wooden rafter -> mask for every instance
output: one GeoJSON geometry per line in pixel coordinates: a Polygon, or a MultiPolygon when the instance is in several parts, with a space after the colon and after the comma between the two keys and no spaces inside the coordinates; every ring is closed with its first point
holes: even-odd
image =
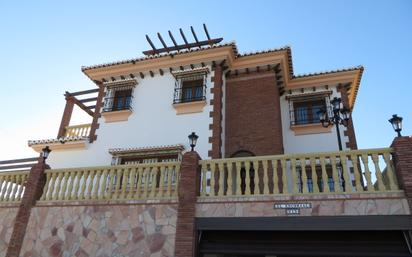
{"type": "Polygon", "coordinates": [[[185,49],[189,49],[197,47],[200,48],[203,46],[216,44],[222,41],[224,38],[216,38],[212,39],[210,36],[205,24],[203,24],[204,31],[206,36],[207,40],[199,40],[199,39],[193,27],[190,25],[191,32],[195,41],[193,42],[189,42],[186,37],[182,29],[180,27],[179,31],[183,41],[184,41],[184,44],[178,44],[169,29],[168,33],[170,38],[173,43],[173,46],[168,46],[162,37],[160,33],[157,33],[159,40],[163,47],[164,48],[156,48],[156,47],[148,35],[146,35],[146,39],[152,49],[151,50],[143,51],[143,54],[148,55],[152,55],[166,52],[169,53],[173,51],[179,51],[185,49]]]}

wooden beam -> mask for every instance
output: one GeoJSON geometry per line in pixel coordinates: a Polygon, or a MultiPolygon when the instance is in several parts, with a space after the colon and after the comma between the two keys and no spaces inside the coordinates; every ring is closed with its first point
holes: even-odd
{"type": "Polygon", "coordinates": [[[82,103],[90,102],[98,100],[97,99],[97,97],[92,97],[94,98],[88,98],[80,100],[78,100],[82,103]]]}
{"type": "Polygon", "coordinates": [[[146,37],[146,38],[149,44],[152,48],[155,52],[156,50],[156,48],[151,40],[147,34],[146,37]]]}
{"type": "Polygon", "coordinates": [[[154,78],[154,74],[153,71],[150,70],[149,72],[152,78],[153,76],[154,78]]]}
{"type": "Polygon", "coordinates": [[[157,35],[164,48],[168,48],[164,41],[159,32],[158,31],[157,35]]]}
{"type": "Polygon", "coordinates": [[[201,62],[201,66],[204,67],[205,67],[205,63],[203,62],[201,62]]]}
{"type": "Polygon", "coordinates": [[[117,80],[113,77],[111,77],[112,82],[113,81],[115,81],[117,80]]]}
{"type": "Polygon", "coordinates": [[[139,76],[140,74],[141,79],[144,79],[144,74],[141,72],[139,72],[139,76]]]}
{"type": "Polygon", "coordinates": [[[102,78],[103,83],[104,82],[106,82],[108,81],[104,78],[102,78]]]}
{"type": "Polygon", "coordinates": [[[88,109],[95,109],[96,105],[91,105],[93,106],[87,106],[88,109]]]}
{"type": "Polygon", "coordinates": [[[180,70],[183,71],[184,69],[184,67],[182,66],[180,66],[180,70]]]}
{"type": "Polygon", "coordinates": [[[134,78],[135,76],[133,74],[129,74],[130,78],[134,78]]]}
{"type": "Polygon", "coordinates": [[[187,45],[189,45],[187,40],[184,34],[182,29],[180,28],[179,30],[182,37],[184,41],[187,48],[191,48],[187,45]]]}
{"type": "Polygon", "coordinates": [[[122,75],[120,76],[123,81],[124,79],[126,78],[122,75]]]}
{"type": "Polygon", "coordinates": [[[18,159],[8,160],[0,161],[0,164],[10,164],[26,162],[32,162],[36,161],[36,162],[38,161],[38,157],[34,157],[32,158],[28,158],[18,159]]]}
{"type": "Polygon", "coordinates": [[[193,64],[190,64],[191,69],[194,69],[195,68],[193,64]]]}
{"type": "Polygon", "coordinates": [[[30,168],[36,164],[20,164],[18,165],[12,165],[4,166],[0,166],[0,170],[16,169],[25,168],[30,168]]]}
{"type": "Polygon", "coordinates": [[[162,77],[164,73],[162,69],[159,69],[159,72],[162,77]]]}
{"type": "Polygon", "coordinates": [[[170,30],[168,32],[169,36],[171,39],[175,47],[177,47],[178,46],[170,30]]]}
{"type": "Polygon", "coordinates": [[[211,39],[208,32],[207,28],[205,24],[203,24],[203,27],[208,40],[212,40],[211,39]]]}
{"type": "Polygon", "coordinates": [[[93,117],[94,116],[94,112],[90,111],[87,107],[88,106],[86,106],[75,97],[73,97],[73,102],[77,105],[88,114],[93,117]]]}
{"type": "Polygon", "coordinates": [[[186,40],[185,44],[171,47],[164,48],[160,49],[143,51],[143,54],[147,55],[151,55],[160,53],[165,52],[178,51],[184,49],[191,49],[189,48],[204,46],[202,45],[216,44],[222,41],[224,39],[222,38],[219,38],[215,39],[211,39],[209,42],[208,40],[204,41],[199,41],[197,44],[196,42],[192,43],[188,43],[187,40],[186,40]]]}
{"type": "Polygon", "coordinates": [[[190,26],[191,30],[191,31],[196,42],[197,43],[199,43],[198,39],[194,30],[192,26],[190,26]]]}
{"type": "Polygon", "coordinates": [[[90,89],[92,90],[88,90],[73,92],[74,93],[65,92],[67,93],[71,96],[76,96],[85,94],[96,93],[100,90],[98,89],[90,89]]]}
{"type": "Polygon", "coordinates": [[[170,74],[171,73],[173,72],[173,68],[171,67],[169,67],[170,74]]]}

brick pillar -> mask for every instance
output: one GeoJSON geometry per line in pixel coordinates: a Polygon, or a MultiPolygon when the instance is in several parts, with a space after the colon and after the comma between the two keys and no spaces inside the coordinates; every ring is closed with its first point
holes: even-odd
{"type": "MultiPolygon", "coordinates": [[[[350,118],[348,122],[348,125],[344,131],[344,135],[348,137],[349,141],[349,142],[346,143],[346,147],[350,149],[351,150],[357,150],[357,143],[354,128],[352,116],[350,116],[350,118]]],[[[341,94],[341,98],[343,106],[349,108],[349,102],[348,93],[347,90],[349,89],[341,85],[340,84],[337,88],[338,92],[342,93],[341,94]]]]}
{"type": "Polygon", "coordinates": [[[39,156],[39,160],[36,165],[32,167],[27,181],[26,181],[24,194],[17,213],[14,224],[13,230],[7,250],[6,257],[18,257],[22,246],[26,231],[27,225],[29,221],[32,207],[35,206],[37,200],[41,197],[46,179],[44,173],[45,169],[51,168],[43,162],[43,158],[39,156]]]}
{"type": "Polygon", "coordinates": [[[412,213],[412,137],[396,137],[393,141],[391,147],[394,148],[394,152],[393,156],[396,173],[398,181],[400,188],[404,191],[408,201],[410,209],[412,213]]]}
{"type": "Polygon", "coordinates": [[[74,101],[73,97],[69,95],[66,92],[65,96],[66,100],[66,104],[62,118],[60,126],[57,137],[58,138],[64,137],[66,132],[66,127],[69,126],[73,110],[74,105],[74,101]]]}
{"type": "Polygon", "coordinates": [[[217,159],[222,157],[221,151],[222,145],[221,135],[222,133],[222,109],[223,89],[222,91],[223,81],[222,76],[223,68],[220,66],[216,66],[214,73],[214,77],[213,98],[213,112],[211,113],[212,121],[211,127],[212,131],[212,137],[209,139],[212,144],[212,149],[208,155],[213,159],[217,159]]]}
{"type": "Polygon", "coordinates": [[[179,196],[176,231],[175,248],[175,257],[193,257],[195,254],[195,223],[195,207],[200,185],[200,177],[199,162],[200,158],[197,152],[188,152],[183,155],[183,159],[181,164],[179,186],[178,190],[179,196]]]}

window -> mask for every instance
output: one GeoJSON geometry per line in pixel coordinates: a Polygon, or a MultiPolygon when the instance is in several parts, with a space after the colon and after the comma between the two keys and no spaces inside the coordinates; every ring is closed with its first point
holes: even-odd
{"type": "Polygon", "coordinates": [[[174,99],[173,104],[192,102],[206,100],[206,85],[205,81],[206,77],[205,74],[191,74],[193,75],[188,75],[176,77],[176,82],[174,95],[174,99]]]}
{"type": "Polygon", "coordinates": [[[318,113],[321,109],[325,109],[326,108],[325,99],[323,98],[319,98],[317,99],[297,100],[293,102],[293,110],[291,110],[291,125],[301,125],[319,123],[320,121],[318,113]]]}
{"type": "Polygon", "coordinates": [[[130,112],[132,108],[133,88],[137,85],[137,81],[133,79],[127,79],[127,80],[107,82],[105,85],[107,87],[106,91],[106,95],[104,101],[103,112],[113,112],[125,110],[130,110],[130,112]]]}

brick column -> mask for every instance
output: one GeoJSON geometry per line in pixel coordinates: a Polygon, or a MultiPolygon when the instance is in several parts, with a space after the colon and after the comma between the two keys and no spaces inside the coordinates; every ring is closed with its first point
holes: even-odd
{"type": "Polygon", "coordinates": [[[58,138],[64,137],[66,132],[66,127],[69,126],[73,110],[74,105],[74,101],[73,97],[69,95],[66,92],[65,96],[66,100],[66,104],[62,118],[60,126],[57,137],[58,138]]]}
{"type": "Polygon", "coordinates": [[[200,183],[200,177],[199,162],[200,158],[197,152],[189,152],[185,153],[181,164],[179,186],[178,190],[179,196],[176,230],[175,249],[175,257],[192,257],[196,254],[194,253],[195,245],[195,210],[196,200],[198,195],[200,183]]]}
{"type": "Polygon", "coordinates": [[[393,141],[391,146],[394,150],[393,159],[395,167],[397,177],[400,188],[404,191],[408,201],[410,209],[412,213],[412,137],[396,137],[393,141]]]}
{"type": "Polygon", "coordinates": [[[46,178],[44,173],[45,169],[51,168],[43,162],[43,158],[39,156],[39,160],[36,165],[32,167],[27,181],[26,181],[24,194],[17,213],[14,224],[13,230],[7,250],[6,257],[18,257],[22,246],[26,231],[27,225],[29,221],[32,207],[35,206],[37,200],[41,197],[46,178]]]}

